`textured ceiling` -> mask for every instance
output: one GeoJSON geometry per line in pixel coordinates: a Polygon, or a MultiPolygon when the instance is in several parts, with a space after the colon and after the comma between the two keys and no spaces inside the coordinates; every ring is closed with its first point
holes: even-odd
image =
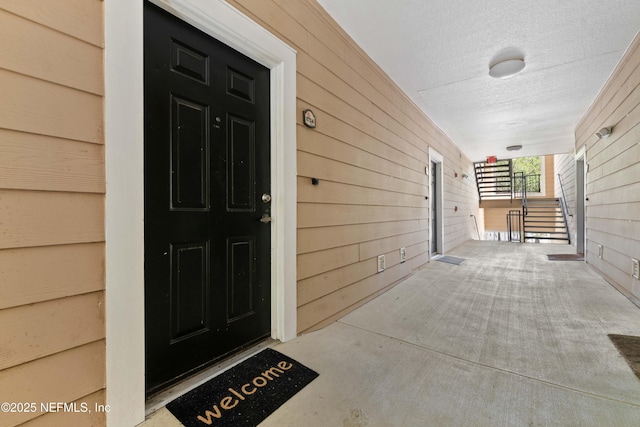
{"type": "Polygon", "coordinates": [[[475,162],[493,154],[501,158],[569,152],[573,151],[575,126],[597,95],[640,28],[640,0],[539,0],[535,1],[509,0],[480,1],[460,0],[317,0],[327,11],[366,52],[447,135],[475,162]],[[488,76],[489,66],[498,60],[523,55],[527,66],[520,74],[504,79],[495,79],[488,76]],[[520,144],[525,148],[515,154],[505,150],[506,146],[520,144]]]}

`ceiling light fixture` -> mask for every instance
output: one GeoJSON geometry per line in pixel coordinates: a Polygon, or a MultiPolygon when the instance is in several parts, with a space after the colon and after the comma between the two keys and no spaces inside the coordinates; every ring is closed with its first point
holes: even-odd
{"type": "Polygon", "coordinates": [[[514,75],[520,72],[525,68],[525,64],[524,59],[520,58],[515,59],[508,59],[497,63],[490,66],[489,73],[490,76],[496,78],[506,78],[514,75]]]}
{"type": "Polygon", "coordinates": [[[506,147],[507,152],[508,151],[517,151],[521,149],[522,149],[522,145],[513,145],[506,147]]]}
{"type": "Polygon", "coordinates": [[[611,133],[611,127],[605,127],[596,132],[596,136],[600,139],[609,137],[611,133]]]}

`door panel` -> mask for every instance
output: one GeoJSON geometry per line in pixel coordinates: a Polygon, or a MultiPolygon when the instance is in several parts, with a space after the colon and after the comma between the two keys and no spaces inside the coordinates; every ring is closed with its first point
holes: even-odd
{"type": "Polygon", "coordinates": [[[171,161],[171,175],[172,179],[171,192],[171,206],[172,210],[187,209],[195,209],[208,210],[209,204],[208,172],[210,151],[208,133],[208,110],[207,106],[191,102],[171,94],[171,128],[172,134],[170,139],[171,161]]]}
{"type": "Polygon", "coordinates": [[[209,278],[207,266],[209,254],[207,241],[193,244],[170,244],[171,250],[171,277],[170,281],[171,287],[170,310],[171,320],[171,342],[176,342],[188,336],[207,331],[209,326],[209,307],[207,293],[209,278]]]}
{"type": "Polygon", "coordinates": [[[145,7],[145,286],[146,360],[147,394],[152,393],[185,376],[270,335],[270,224],[259,221],[263,214],[269,214],[271,204],[262,202],[261,195],[270,193],[269,70],[149,3],[145,7]]]}

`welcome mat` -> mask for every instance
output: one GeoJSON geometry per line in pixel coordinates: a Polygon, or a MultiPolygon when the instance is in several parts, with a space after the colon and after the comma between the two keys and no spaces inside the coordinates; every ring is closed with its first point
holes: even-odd
{"type": "Polygon", "coordinates": [[[584,255],[582,254],[547,254],[548,260],[553,261],[584,261],[584,255]]]}
{"type": "Polygon", "coordinates": [[[256,426],[294,395],[317,377],[317,373],[294,360],[272,349],[266,349],[237,365],[168,404],[167,409],[186,427],[221,426],[256,426]]]}
{"type": "Polygon", "coordinates": [[[636,376],[640,379],[640,337],[623,335],[609,334],[608,336],[629,365],[636,376]]]}
{"type": "Polygon", "coordinates": [[[438,258],[436,258],[436,261],[438,261],[456,265],[460,265],[466,259],[450,256],[442,256],[438,258]]]}

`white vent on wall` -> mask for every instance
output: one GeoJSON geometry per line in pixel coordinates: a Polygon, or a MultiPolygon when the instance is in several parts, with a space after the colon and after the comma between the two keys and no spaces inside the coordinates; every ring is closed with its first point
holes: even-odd
{"type": "Polygon", "coordinates": [[[637,259],[632,259],[632,277],[636,279],[640,279],[640,271],[639,260],[637,259]]]}
{"type": "Polygon", "coordinates": [[[406,261],[406,248],[402,247],[404,248],[400,248],[400,262],[402,263],[406,261]]]}
{"type": "Polygon", "coordinates": [[[377,262],[378,268],[378,273],[383,272],[385,268],[385,257],[384,255],[380,255],[377,260],[379,261],[377,262]]]}

